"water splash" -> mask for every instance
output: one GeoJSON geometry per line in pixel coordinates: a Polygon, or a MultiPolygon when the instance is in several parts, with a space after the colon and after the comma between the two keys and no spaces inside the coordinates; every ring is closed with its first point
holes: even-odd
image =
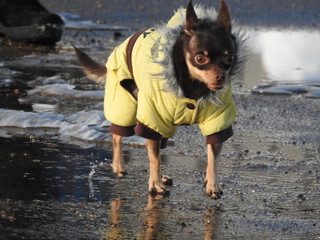
{"type": "MultiPolygon", "coordinates": [[[[94,188],[93,177],[99,170],[101,168],[106,164],[106,162],[102,162],[96,161],[94,162],[90,162],[90,166],[91,170],[88,176],[89,195],[89,199],[95,199],[95,192],[94,188]]],[[[107,159],[103,159],[106,161],[107,161],[107,159]]]]}

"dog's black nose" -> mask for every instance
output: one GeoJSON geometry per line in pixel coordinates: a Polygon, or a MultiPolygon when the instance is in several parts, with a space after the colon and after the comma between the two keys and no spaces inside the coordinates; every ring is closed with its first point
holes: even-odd
{"type": "Polygon", "coordinates": [[[216,76],[216,80],[219,82],[223,82],[225,79],[225,75],[222,73],[218,73],[216,76]]]}

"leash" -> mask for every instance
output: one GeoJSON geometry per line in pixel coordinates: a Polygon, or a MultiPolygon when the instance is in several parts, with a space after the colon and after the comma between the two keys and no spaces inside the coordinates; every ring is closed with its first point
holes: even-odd
{"type": "Polygon", "coordinates": [[[126,59],[128,67],[133,79],[134,79],[133,71],[132,60],[132,52],[134,45],[136,41],[139,37],[140,35],[144,33],[147,29],[142,29],[131,36],[127,45],[126,52],[126,59]]]}

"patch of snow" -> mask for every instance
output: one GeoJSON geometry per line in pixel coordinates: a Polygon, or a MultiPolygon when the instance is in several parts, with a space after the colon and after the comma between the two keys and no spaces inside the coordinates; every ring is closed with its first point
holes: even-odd
{"type": "MultiPolygon", "coordinates": [[[[13,134],[10,128],[22,129],[25,135],[31,134],[35,134],[38,128],[40,136],[47,135],[58,134],[59,139],[65,142],[70,142],[70,140],[75,139],[79,141],[97,143],[106,143],[112,141],[110,132],[105,130],[111,123],[105,120],[103,111],[96,110],[86,111],[81,111],[74,114],[68,115],[49,113],[38,113],[4,109],[0,109],[0,137],[7,137],[13,134]],[[48,130],[46,129],[53,130],[47,132],[42,130],[48,130]]],[[[125,138],[124,143],[132,145],[144,145],[144,139],[134,136],[132,137],[125,138]]]]}
{"type": "Polygon", "coordinates": [[[77,98],[82,99],[86,99],[99,100],[103,101],[104,97],[104,91],[102,90],[83,91],[74,89],[75,87],[74,85],[66,84],[55,83],[53,84],[46,85],[40,86],[38,86],[34,89],[28,91],[28,96],[32,95],[53,96],[58,96],[71,99],[77,98]]]}
{"type": "Polygon", "coordinates": [[[78,15],[66,13],[61,13],[63,14],[59,14],[60,16],[63,20],[65,24],[65,28],[71,29],[86,30],[128,30],[128,27],[123,26],[111,25],[101,24],[95,23],[90,20],[85,19],[82,17],[78,15]]]}

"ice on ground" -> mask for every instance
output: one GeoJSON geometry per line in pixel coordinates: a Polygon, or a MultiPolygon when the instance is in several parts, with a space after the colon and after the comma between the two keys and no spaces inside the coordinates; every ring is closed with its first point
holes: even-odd
{"type": "Polygon", "coordinates": [[[301,94],[305,94],[305,97],[312,98],[319,98],[320,96],[320,89],[319,87],[303,85],[259,85],[261,86],[257,86],[252,89],[252,93],[259,94],[280,95],[286,95],[301,94]]]}
{"type": "MultiPolygon", "coordinates": [[[[41,113],[29,112],[5,109],[0,109],[0,136],[5,137],[12,136],[18,132],[9,130],[13,128],[22,130],[24,135],[28,135],[32,132],[32,135],[37,135],[37,128],[40,136],[48,135],[49,136],[56,135],[61,140],[67,142],[74,139],[84,143],[104,143],[111,142],[111,134],[107,129],[111,124],[105,119],[103,111],[96,110],[82,111],[69,115],[49,113],[41,113]],[[53,130],[51,131],[43,131],[45,130],[53,130]]],[[[132,137],[125,138],[124,143],[132,145],[144,145],[144,139],[134,136],[132,137]]]]}
{"type": "Polygon", "coordinates": [[[63,121],[64,117],[62,114],[50,114],[46,113],[42,114],[38,114],[30,112],[18,111],[14,110],[0,109],[0,113],[1,117],[0,122],[0,127],[9,127],[32,128],[38,128],[40,127],[45,128],[49,127],[50,128],[58,128],[63,121]]]}
{"type": "Polygon", "coordinates": [[[113,25],[99,24],[95,23],[90,20],[85,19],[82,17],[78,15],[66,13],[61,13],[63,14],[59,14],[60,16],[63,20],[65,24],[65,28],[71,29],[86,30],[128,30],[128,27],[122,26],[113,25]]]}
{"type": "Polygon", "coordinates": [[[66,65],[69,70],[79,70],[80,68],[79,64],[77,64],[74,52],[69,50],[68,52],[56,54],[52,53],[44,55],[33,54],[31,55],[26,55],[20,58],[14,60],[8,61],[3,62],[3,67],[16,70],[22,72],[26,70],[52,70],[61,71],[66,70],[66,65]]]}
{"type": "Polygon", "coordinates": [[[34,88],[38,86],[53,84],[63,84],[67,83],[66,80],[62,79],[63,78],[59,75],[53,75],[55,76],[47,77],[39,77],[32,81],[28,82],[28,86],[34,88]]]}
{"type": "Polygon", "coordinates": [[[87,111],[82,111],[68,116],[68,115],[49,113],[39,113],[19,111],[14,110],[0,109],[0,113],[1,117],[0,122],[0,128],[4,128],[2,132],[11,127],[24,129],[28,132],[27,128],[33,129],[37,128],[42,129],[56,129],[58,133],[62,136],[67,136],[89,141],[93,141],[106,140],[108,134],[101,132],[104,127],[108,127],[110,123],[104,119],[103,112],[97,110],[87,111]]]}
{"type": "MultiPolygon", "coordinates": [[[[29,82],[29,86],[34,88],[27,91],[27,96],[19,99],[20,104],[32,104],[33,112],[29,112],[9,109],[0,109],[0,137],[13,137],[17,135],[47,137],[55,137],[65,142],[75,142],[69,140],[76,140],[75,143],[85,146],[98,143],[107,143],[111,142],[111,134],[108,130],[110,123],[105,119],[102,105],[104,94],[104,90],[77,90],[75,85],[72,85],[57,76],[47,78],[39,78],[29,82]],[[72,104],[72,111],[59,112],[68,99],[72,104]],[[79,112],[75,106],[76,101],[91,107],[82,108],[79,112]],[[92,109],[95,107],[100,110],[92,109]]],[[[139,146],[144,145],[144,138],[133,136],[124,139],[124,143],[131,145],[135,145],[139,146]]]]}
{"type": "Polygon", "coordinates": [[[32,90],[28,90],[28,95],[36,95],[36,94],[44,96],[58,96],[70,99],[80,98],[81,99],[86,99],[97,100],[103,101],[104,95],[104,91],[100,90],[88,91],[74,90],[75,86],[74,85],[66,84],[55,83],[55,84],[46,85],[42,86],[39,86],[32,90]]]}
{"type": "MultiPolygon", "coordinates": [[[[36,55],[28,55],[18,59],[4,62],[2,69],[6,69],[6,76],[0,79],[0,86],[5,87],[11,86],[14,83],[10,80],[14,76],[16,81],[24,83],[23,88],[27,90],[27,95],[21,95],[17,102],[8,98],[12,105],[25,105],[25,111],[10,109],[4,109],[0,108],[0,137],[31,136],[49,138],[54,138],[64,142],[78,144],[85,147],[97,144],[111,143],[111,134],[108,129],[110,123],[104,118],[103,108],[104,90],[98,85],[84,78],[79,66],[75,64],[75,58],[74,54],[67,51],[58,54],[36,55]]],[[[134,136],[123,139],[124,143],[137,146],[142,146],[146,141],[142,138],[134,136]]]]}

